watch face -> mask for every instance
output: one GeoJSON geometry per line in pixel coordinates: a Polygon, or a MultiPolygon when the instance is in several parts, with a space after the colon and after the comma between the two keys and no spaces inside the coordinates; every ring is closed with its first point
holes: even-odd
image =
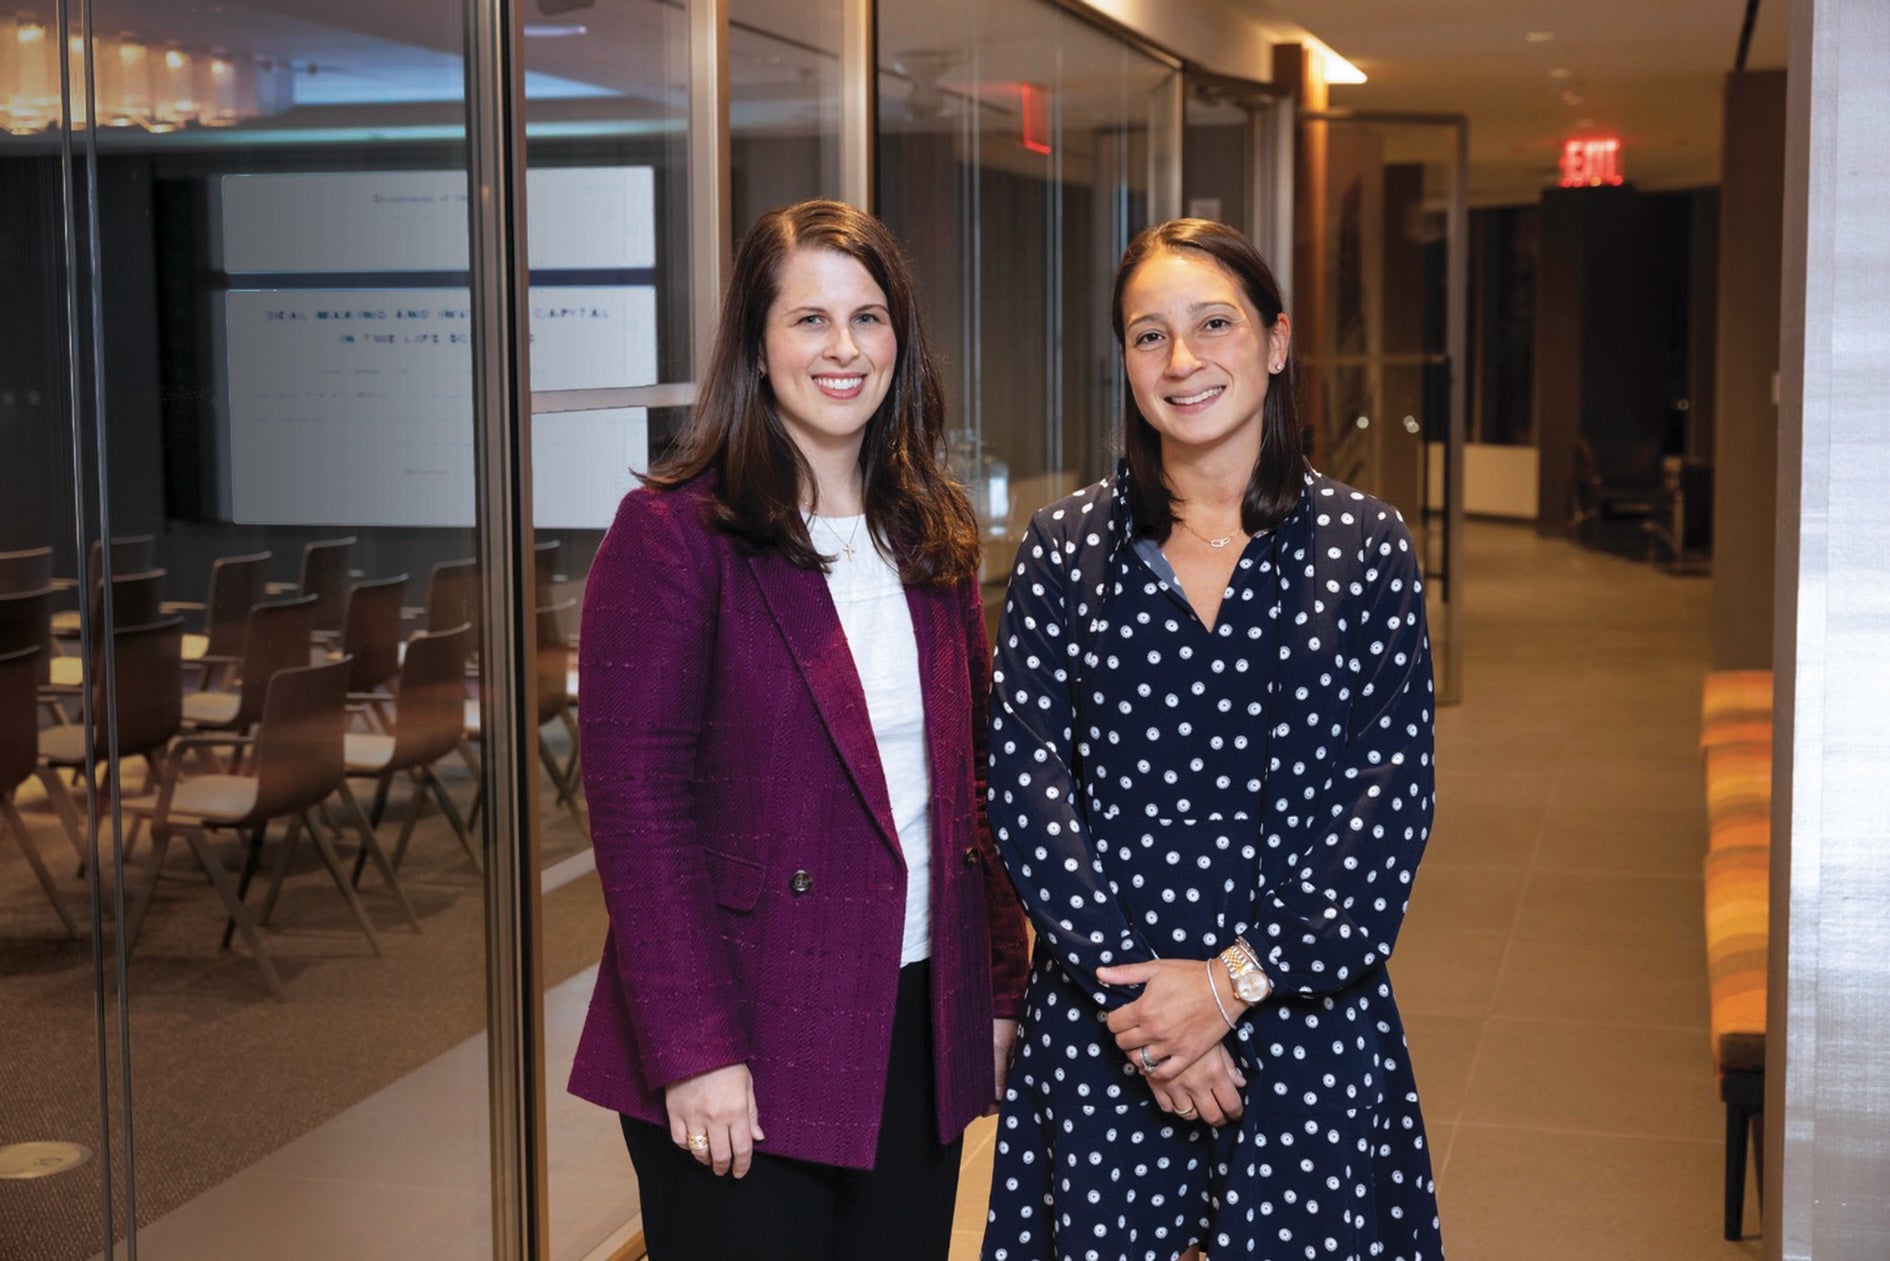
{"type": "Polygon", "coordinates": [[[1255,972],[1248,972],[1236,979],[1234,987],[1237,995],[1242,1001],[1250,1003],[1256,1002],[1265,997],[1269,988],[1264,976],[1255,972]]]}

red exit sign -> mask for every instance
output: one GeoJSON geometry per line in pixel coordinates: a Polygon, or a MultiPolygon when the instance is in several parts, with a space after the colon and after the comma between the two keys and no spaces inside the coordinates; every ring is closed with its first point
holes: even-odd
{"type": "Polygon", "coordinates": [[[1621,185],[1624,181],[1621,166],[1621,140],[1615,136],[1569,139],[1564,143],[1560,165],[1562,188],[1621,185]]]}

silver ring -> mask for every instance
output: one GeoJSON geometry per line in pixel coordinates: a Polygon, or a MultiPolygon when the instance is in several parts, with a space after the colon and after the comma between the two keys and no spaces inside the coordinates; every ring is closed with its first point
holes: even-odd
{"type": "Polygon", "coordinates": [[[1148,1045],[1144,1045],[1143,1047],[1139,1048],[1138,1055],[1145,1070],[1152,1071],[1156,1068],[1158,1062],[1151,1058],[1148,1045]]]}
{"type": "Polygon", "coordinates": [[[1175,1115],[1181,1119],[1191,1119],[1197,1115],[1197,1110],[1192,1104],[1184,1110],[1180,1109],[1175,1110],[1175,1115]]]}

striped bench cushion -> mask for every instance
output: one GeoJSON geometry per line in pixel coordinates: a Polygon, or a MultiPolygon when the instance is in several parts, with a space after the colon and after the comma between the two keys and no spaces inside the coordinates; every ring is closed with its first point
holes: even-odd
{"type": "Polygon", "coordinates": [[[1721,670],[1708,672],[1702,692],[1702,723],[1701,746],[1708,748],[1729,743],[1770,742],[1772,736],[1773,674],[1771,670],[1721,670]]]}
{"type": "Polygon", "coordinates": [[[1772,752],[1769,743],[1742,742],[1715,746],[1705,749],[1705,786],[1710,849],[1715,850],[1745,846],[1767,846],[1770,838],[1772,752]]]}
{"type": "Polygon", "coordinates": [[[1716,1066],[1721,1072],[1763,1069],[1766,1014],[1769,848],[1746,846],[1713,850],[1706,856],[1704,870],[1704,899],[1710,999],[1710,1023],[1716,1066]]]}

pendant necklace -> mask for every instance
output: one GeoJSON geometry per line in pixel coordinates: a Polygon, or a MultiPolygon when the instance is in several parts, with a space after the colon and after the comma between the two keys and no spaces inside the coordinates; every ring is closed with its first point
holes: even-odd
{"type": "Polygon", "coordinates": [[[819,522],[839,546],[845,557],[850,562],[855,556],[854,544],[864,515],[854,517],[852,528],[844,539],[840,536],[837,530],[826,517],[815,514],[809,514],[811,520],[819,522]]]}

